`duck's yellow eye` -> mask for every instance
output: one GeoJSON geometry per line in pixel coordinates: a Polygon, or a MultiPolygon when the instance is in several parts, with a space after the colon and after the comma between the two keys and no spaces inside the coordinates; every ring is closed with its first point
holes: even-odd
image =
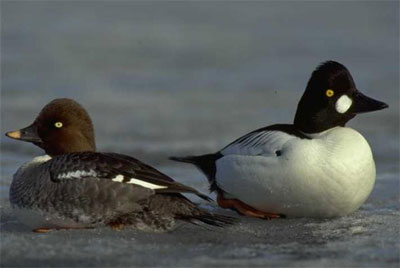
{"type": "Polygon", "coordinates": [[[326,92],[326,96],[328,97],[332,97],[334,95],[334,91],[331,89],[327,89],[326,92]]]}
{"type": "Polygon", "coordinates": [[[57,122],[53,125],[57,128],[61,128],[63,125],[63,123],[61,122],[57,122]]]}

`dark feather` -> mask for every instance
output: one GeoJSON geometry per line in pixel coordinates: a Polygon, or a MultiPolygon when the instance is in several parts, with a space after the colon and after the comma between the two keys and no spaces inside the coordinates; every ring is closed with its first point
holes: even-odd
{"type": "Polygon", "coordinates": [[[54,157],[51,161],[49,170],[52,181],[57,182],[61,180],[74,179],[82,179],[95,177],[101,179],[113,179],[119,175],[125,176],[122,183],[127,183],[133,178],[149,183],[167,187],[162,189],[155,189],[155,193],[192,193],[197,195],[201,198],[210,201],[211,199],[205,195],[200,193],[193,188],[174,181],[173,179],[153,168],[132,157],[119,154],[111,153],[85,152],[79,152],[54,157]]]}
{"type": "Polygon", "coordinates": [[[210,184],[210,191],[223,191],[217,186],[215,177],[216,171],[216,167],[215,163],[218,159],[222,157],[223,155],[218,152],[218,153],[214,154],[210,154],[197,156],[177,157],[169,157],[170,160],[181,162],[189,163],[193,164],[197,167],[206,175],[208,180],[210,184]]]}
{"type": "Polygon", "coordinates": [[[221,151],[233,145],[237,144],[241,144],[245,146],[254,142],[253,146],[257,146],[260,142],[256,140],[261,140],[264,134],[265,134],[270,131],[280,131],[299,138],[304,139],[312,139],[306,135],[302,132],[297,129],[294,125],[290,124],[276,124],[274,125],[273,125],[257,129],[235,140],[223,148],[221,151]]]}
{"type": "Polygon", "coordinates": [[[212,225],[218,227],[225,227],[226,225],[230,225],[235,224],[238,220],[235,218],[227,216],[210,213],[203,213],[205,214],[197,215],[189,215],[191,216],[183,215],[177,215],[176,218],[177,219],[190,222],[197,225],[196,221],[199,221],[209,225],[212,225]]]}

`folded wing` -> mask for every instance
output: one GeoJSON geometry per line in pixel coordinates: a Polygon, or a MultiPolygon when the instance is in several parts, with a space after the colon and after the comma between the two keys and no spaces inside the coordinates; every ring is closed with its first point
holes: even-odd
{"type": "Polygon", "coordinates": [[[113,153],[84,152],[80,152],[54,157],[51,161],[49,170],[52,181],[57,182],[67,180],[91,178],[106,179],[118,183],[125,183],[153,190],[156,193],[192,193],[197,195],[201,198],[209,201],[210,198],[191,187],[182,184],[175,181],[166,175],[134,158],[129,156],[113,153]]]}

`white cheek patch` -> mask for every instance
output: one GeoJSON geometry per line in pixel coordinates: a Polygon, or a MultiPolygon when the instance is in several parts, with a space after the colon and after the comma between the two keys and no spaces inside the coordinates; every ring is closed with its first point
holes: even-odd
{"type": "Polygon", "coordinates": [[[336,111],[339,113],[344,113],[350,108],[352,104],[352,100],[346,95],[342,95],[337,101],[335,105],[336,111]]]}

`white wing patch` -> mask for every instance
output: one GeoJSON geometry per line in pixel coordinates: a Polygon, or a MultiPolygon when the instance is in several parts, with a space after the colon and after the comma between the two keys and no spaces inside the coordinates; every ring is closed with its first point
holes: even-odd
{"type": "Polygon", "coordinates": [[[220,151],[221,154],[226,155],[233,155],[231,154],[240,155],[261,155],[265,156],[270,155],[275,155],[277,151],[281,150],[284,144],[289,140],[295,137],[284,132],[275,130],[270,131],[266,130],[248,134],[237,140],[235,143],[231,144],[220,151]]]}
{"type": "MultiPolygon", "coordinates": [[[[127,182],[125,183],[130,184],[135,184],[141,186],[145,188],[148,188],[153,190],[158,189],[163,189],[168,188],[167,186],[163,186],[154,184],[137,179],[133,178],[132,178],[127,182]]],[[[122,175],[117,175],[116,177],[112,179],[112,181],[119,182],[123,182],[124,178],[124,176],[122,175]]]]}
{"type": "MultiPolygon", "coordinates": [[[[58,179],[78,179],[84,177],[97,177],[97,173],[93,170],[87,171],[81,170],[77,170],[79,171],[72,171],[67,173],[63,173],[57,176],[58,179]]],[[[125,183],[130,184],[134,184],[150,189],[154,190],[157,189],[163,189],[168,188],[168,186],[164,186],[151,183],[147,182],[134,178],[129,178],[131,179],[125,183]]],[[[112,179],[113,180],[111,181],[123,183],[125,177],[122,175],[118,175],[112,179]]]]}
{"type": "Polygon", "coordinates": [[[124,178],[124,176],[122,175],[117,175],[116,177],[111,180],[117,182],[122,182],[124,178]]]}
{"type": "Polygon", "coordinates": [[[73,179],[91,176],[94,177],[96,177],[97,173],[93,170],[87,171],[83,170],[79,170],[77,171],[73,171],[65,173],[60,174],[56,177],[59,179],[73,179]]]}
{"type": "Polygon", "coordinates": [[[126,183],[132,184],[136,184],[146,188],[153,189],[160,189],[169,188],[166,186],[162,186],[150,183],[140,180],[133,178],[128,182],[126,183]]]}

